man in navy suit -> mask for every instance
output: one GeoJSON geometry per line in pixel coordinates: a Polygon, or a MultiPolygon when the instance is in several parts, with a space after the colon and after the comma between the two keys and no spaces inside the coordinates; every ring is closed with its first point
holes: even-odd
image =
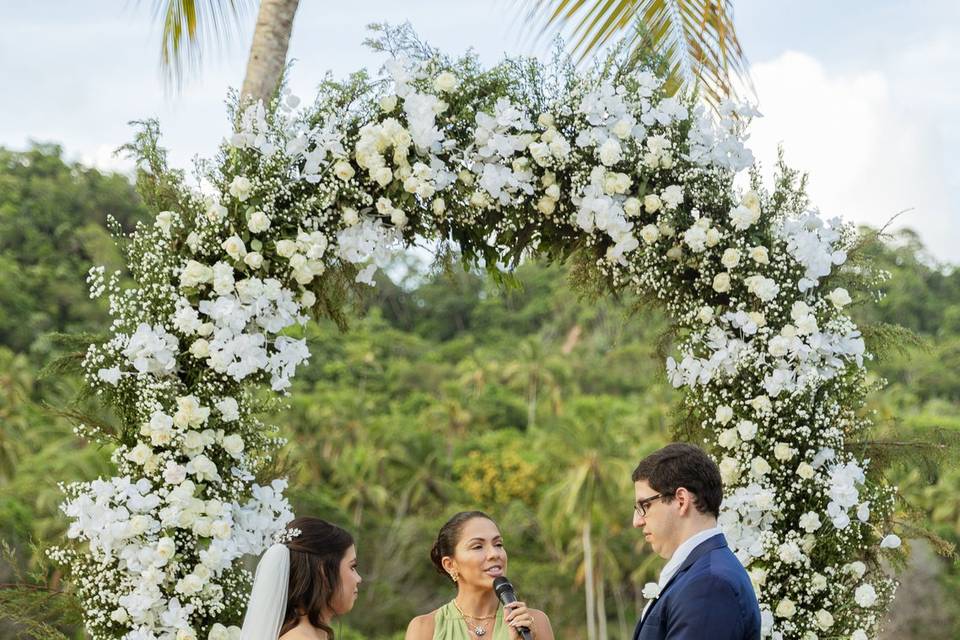
{"type": "Polygon", "coordinates": [[[704,451],[693,445],[676,443],[666,446],[643,459],[633,473],[636,500],[633,526],[641,531],[655,553],[668,560],[661,573],[656,589],[657,595],[649,600],[635,629],[633,640],[758,640],[761,636],[761,618],[757,599],[747,572],[730,549],[717,523],[722,496],[722,483],[718,467],[704,451]]]}

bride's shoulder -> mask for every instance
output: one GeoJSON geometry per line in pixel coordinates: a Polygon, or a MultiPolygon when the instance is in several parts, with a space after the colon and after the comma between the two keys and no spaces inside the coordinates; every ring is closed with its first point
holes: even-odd
{"type": "Polygon", "coordinates": [[[316,640],[317,636],[315,633],[311,633],[312,630],[305,629],[303,626],[297,626],[286,633],[280,636],[278,640],[316,640]]]}
{"type": "Polygon", "coordinates": [[[437,609],[432,612],[415,617],[410,622],[406,631],[405,640],[432,640],[435,629],[435,620],[437,609]]]}

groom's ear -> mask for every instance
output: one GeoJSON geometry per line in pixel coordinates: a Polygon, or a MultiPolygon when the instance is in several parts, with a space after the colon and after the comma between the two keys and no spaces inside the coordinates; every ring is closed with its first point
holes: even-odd
{"type": "Polygon", "coordinates": [[[675,499],[677,500],[681,516],[684,516],[689,513],[691,509],[695,508],[693,503],[694,499],[693,495],[684,487],[678,487],[675,493],[675,499]]]}

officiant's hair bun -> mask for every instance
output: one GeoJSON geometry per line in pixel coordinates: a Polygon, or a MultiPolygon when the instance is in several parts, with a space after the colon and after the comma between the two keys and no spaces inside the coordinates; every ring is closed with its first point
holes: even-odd
{"type": "Polygon", "coordinates": [[[453,556],[456,546],[460,539],[465,524],[469,521],[476,518],[482,518],[496,523],[489,515],[480,511],[464,511],[454,515],[441,527],[437,539],[432,548],[430,554],[431,559],[437,571],[445,577],[451,578],[443,567],[442,560],[444,556],[453,556]]]}

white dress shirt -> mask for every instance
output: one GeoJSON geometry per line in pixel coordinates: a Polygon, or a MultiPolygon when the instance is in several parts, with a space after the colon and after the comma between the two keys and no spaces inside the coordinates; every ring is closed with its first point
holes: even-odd
{"type": "MultiPolygon", "coordinates": [[[[713,527],[697,533],[686,540],[675,550],[670,559],[661,571],[657,584],[661,593],[686,560],[691,552],[702,543],[715,536],[723,532],[719,527],[713,527]]],[[[649,600],[641,615],[641,620],[644,619],[648,611],[657,598],[649,600]]]]}

